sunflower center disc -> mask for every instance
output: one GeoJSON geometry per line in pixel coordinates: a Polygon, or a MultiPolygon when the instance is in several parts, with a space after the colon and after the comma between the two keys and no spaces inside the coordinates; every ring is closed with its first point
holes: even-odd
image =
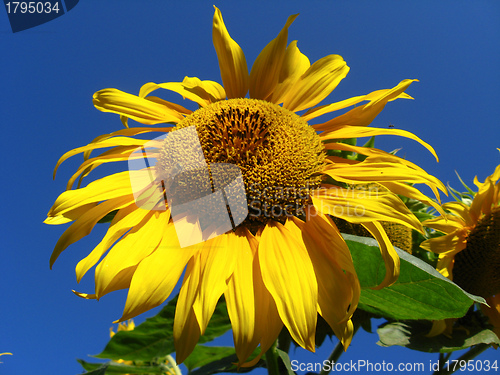
{"type": "Polygon", "coordinates": [[[466,248],[455,256],[453,272],[453,281],[470,293],[481,296],[486,298],[500,293],[500,208],[495,208],[492,212],[481,219],[468,236],[466,248]]]}
{"type": "MultiPolygon", "coordinates": [[[[194,112],[179,123],[172,132],[194,125],[209,169],[212,163],[230,163],[240,168],[245,188],[249,214],[244,223],[249,227],[257,228],[271,219],[282,221],[289,215],[301,216],[305,205],[310,204],[310,191],[318,187],[321,182],[320,173],[323,167],[326,155],[318,135],[300,116],[275,104],[255,99],[231,99],[217,102],[194,112]]],[[[189,188],[199,183],[194,176],[186,179],[186,200],[189,200],[189,188]]],[[[174,151],[181,157],[189,158],[184,144],[174,151]]]]}

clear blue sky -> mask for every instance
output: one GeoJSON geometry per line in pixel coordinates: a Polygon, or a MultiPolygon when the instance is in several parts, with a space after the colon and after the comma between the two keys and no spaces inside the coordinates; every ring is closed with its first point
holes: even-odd
{"type": "MultiPolygon", "coordinates": [[[[127,293],[111,293],[98,302],[81,300],[70,290],[93,291],[93,278],[90,272],[78,286],[74,274],[74,267],[99,241],[104,231],[102,227],[64,252],[50,272],[49,256],[64,227],[42,224],[49,209],[80,161],[77,157],[63,164],[56,180],[52,180],[53,167],[60,156],[70,149],[87,144],[95,137],[122,128],[118,116],[101,113],[92,106],[92,93],[111,86],[135,94],[145,82],[180,81],[186,75],[220,81],[218,65],[211,38],[212,2],[134,1],[82,1],[66,15],[35,28],[14,34],[10,31],[6,11],[0,11],[0,60],[3,155],[1,193],[2,200],[0,277],[1,281],[0,352],[10,351],[15,355],[1,357],[0,374],[12,375],[37,374],[78,374],[83,371],[75,359],[100,352],[107,341],[110,324],[121,315],[127,293]]],[[[445,183],[460,187],[454,171],[458,170],[464,180],[471,182],[475,174],[483,181],[500,162],[498,90],[500,86],[500,1],[286,1],[262,2],[217,1],[231,35],[242,46],[250,65],[265,45],[276,36],[290,14],[301,13],[289,31],[289,41],[297,39],[299,48],[313,61],[332,53],[342,55],[352,70],[325,103],[392,87],[405,78],[417,78],[421,81],[412,85],[407,92],[416,99],[391,102],[372,125],[379,127],[394,126],[414,133],[434,146],[441,160],[438,164],[429,152],[415,142],[392,136],[379,137],[375,145],[388,151],[402,147],[399,154],[418,164],[445,183]]],[[[399,348],[376,347],[377,336],[361,332],[342,359],[363,359],[396,363],[409,361],[426,363],[438,357],[399,348]]],[[[317,354],[310,354],[301,349],[291,353],[292,357],[305,361],[319,362],[326,358],[333,345],[326,344],[317,354]]],[[[496,358],[497,353],[490,349],[479,358],[496,358]]],[[[156,312],[150,312],[136,319],[138,323],[156,312]]],[[[95,177],[109,173],[110,169],[103,168],[95,177]]],[[[229,337],[222,344],[232,344],[229,337]]]]}

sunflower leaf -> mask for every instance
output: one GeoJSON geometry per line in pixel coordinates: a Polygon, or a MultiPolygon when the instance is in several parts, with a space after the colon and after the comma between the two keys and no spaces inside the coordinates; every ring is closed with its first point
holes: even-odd
{"type": "Polygon", "coordinates": [[[234,355],[236,361],[235,349],[231,347],[215,347],[209,346],[197,345],[193,351],[185,361],[183,362],[190,372],[194,369],[201,367],[218,360],[234,355]]]}
{"type": "MultiPolygon", "coordinates": [[[[189,371],[189,375],[209,375],[224,372],[235,372],[242,373],[249,372],[258,367],[263,367],[265,362],[261,359],[254,367],[243,367],[237,368],[238,359],[235,353],[234,347],[219,347],[220,351],[217,351],[214,357],[207,357],[206,363],[193,371],[189,371]],[[231,350],[233,354],[219,358],[219,357],[226,349],[229,354],[231,350]]],[[[216,348],[198,345],[197,346],[191,355],[184,363],[188,368],[193,365],[188,363],[189,358],[201,348],[206,348],[201,350],[206,352],[203,354],[209,354],[211,350],[216,348]]],[[[248,360],[255,358],[259,353],[260,349],[258,347],[250,356],[248,360]]],[[[193,366],[196,367],[200,364],[193,366]]]]}
{"type": "MultiPolygon", "coordinates": [[[[121,331],[116,333],[110,340],[103,351],[94,357],[101,358],[106,358],[116,360],[121,359],[126,360],[152,362],[155,358],[164,357],[174,352],[173,326],[177,297],[175,297],[155,316],[150,318],[130,331],[121,331]]],[[[219,301],[204,335],[200,337],[199,343],[203,343],[208,342],[228,331],[231,327],[225,303],[224,301],[219,301]]]]}
{"type": "Polygon", "coordinates": [[[389,319],[404,320],[420,319],[427,320],[439,320],[449,318],[458,318],[464,316],[473,302],[485,303],[483,298],[469,294],[440,274],[427,263],[397,248],[396,249],[401,260],[400,276],[395,284],[380,290],[374,290],[370,289],[380,284],[384,278],[385,272],[385,266],[375,239],[342,234],[349,247],[362,289],[359,307],[364,310],[389,319]]]}
{"type": "Polygon", "coordinates": [[[279,349],[277,349],[278,354],[280,359],[281,359],[282,363],[286,369],[286,371],[287,375],[295,375],[295,373],[292,369],[291,366],[291,362],[288,353],[279,349]]]}
{"type": "Polygon", "coordinates": [[[394,322],[381,326],[377,331],[379,338],[377,344],[384,347],[397,345],[406,347],[410,349],[425,352],[438,352],[445,353],[465,349],[474,345],[483,344],[500,344],[500,340],[492,330],[478,326],[459,329],[454,329],[451,336],[446,336],[442,334],[434,337],[425,337],[431,328],[431,322],[413,321],[411,322],[394,322]]]}

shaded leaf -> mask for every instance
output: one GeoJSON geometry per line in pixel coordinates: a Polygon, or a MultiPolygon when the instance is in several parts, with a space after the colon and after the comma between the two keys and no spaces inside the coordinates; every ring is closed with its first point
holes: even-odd
{"type": "Polygon", "coordinates": [[[86,362],[82,360],[77,361],[89,372],[85,372],[84,375],[99,375],[122,374],[165,374],[168,370],[172,370],[167,366],[162,364],[152,365],[144,365],[140,366],[130,365],[110,361],[105,364],[99,363],[92,363],[86,362]],[[90,369],[95,368],[94,371],[90,369]]]}
{"type": "Polygon", "coordinates": [[[190,372],[194,369],[204,366],[210,363],[230,356],[235,354],[235,349],[231,347],[214,347],[199,345],[197,345],[193,351],[185,361],[183,362],[190,372]]]}
{"type": "Polygon", "coordinates": [[[282,363],[284,366],[286,370],[288,375],[295,375],[295,373],[292,369],[291,366],[291,362],[288,353],[278,349],[276,349],[280,359],[281,359],[282,363]]]}
{"type": "Polygon", "coordinates": [[[359,307],[364,310],[383,317],[398,320],[422,319],[427,320],[439,320],[449,318],[458,318],[464,316],[473,302],[485,303],[483,298],[471,295],[443,276],[425,262],[401,250],[396,248],[401,261],[401,270],[399,278],[395,284],[380,290],[369,289],[380,284],[384,278],[385,272],[385,266],[375,239],[342,234],[349,247],[362,289],[359,307]]]}
{"type": "Polygon", "coordinates": [[[377,330],[380,340],[377,344],[381,346],[391,346],[395,345],[402,346],[415,350],[426,352],[448,352],[465,349],[471,346],[481,344],[500,344],[500,340],[492,330],[478,326],[459,329],[454,329],[451,337],[442,334],[434,337],[428,337],[424,336],[431,330],[431,322],[395,322],[384,325],[377,330]]]}
{"type": "MultiPolygon", "coordinates": [[[[175,308],[177,297],[175,297],[155,316],[150,318],[130,331],[119,331],[109,341],[102,353],[98,354],[96,357],[116,360],[120,359],[137,361],[152,362],[154,358],[163,357],[174,352],[173,327],[175,308]]],[[[226,307],[225,302],[219,301],[204,335],[200,337],[199,343],[204,343],[212,340],[228,331],[231,327],[226,307]]]]}

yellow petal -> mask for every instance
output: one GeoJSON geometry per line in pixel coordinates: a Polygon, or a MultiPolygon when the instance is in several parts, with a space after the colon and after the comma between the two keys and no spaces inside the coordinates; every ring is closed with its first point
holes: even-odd
{"type": "Polygon", "coordinates": [[[370,96],[370,102],[361,106],[356,107],[348,112],[322,124],[315,126],[316,130],[327,130],[341,125],[362,126],[368,126],[383,109],[388,102],[398,97],[409,87],[411,83],[418,80],[412,79],[405,79],[392,89],[388,90],[380,90],[370,96]]]}
{"type": "Polygon", "coordinates": [[[307,70],[310,66],[310,62],[306,55],[301,53],[297,46],[297,41],[292,41],[285,51],[285,55],[279,77],[279,82],[272,94],[271,101],[272,103],[279,104],[283,102],[285,96],[286,96],[290,89],[307,70]]]}
{"type": "Polygon", "coordinates": [[[378,290],[390,285],[397,281],[400,271],[400,259],[385,231],[381,224],[378,222],[374,221],[372,222],[366,222],[361,224],[372,234],[372,236],[377,240],[382,257],[384,261],[386,271],[384,279],[378,286],[372,289],[378,290]]]}
{"type": "Polygon", "coordinates": [[[281,319],[288,329],[293,339],[301,346],[311,351],[315,351],[315,344],[314,340],[317,314],[317,297],[318,287],[312,264],[304,244],[291,235],[290,231],[279,223],[271,223],[266,225],[261,237],[258,251],[264,284],[271,294],[277,306],[281,319]]]}
{"type": "Polygon", "coordinates": [[[97,203],[90,203],[85,205],[66,212],[60,215],[52,217],[51,216],[47,217],[44,221],[45,224],[54,225],[64,224],[73,221],[77,219],[81,216],[86,212],[97,205],[97,203]]]}
{"type": "Polygon", "coordinates": [[[150,83],[148,89],[152,91],[152,87],[166,89],[177,93],[188,99],[198,103],[202,108],[215,102],[226,98],[226,94],[224,88],[219,83],[207,80],[202,81],[195,77],[185,77],[181,83],[177,82],[171,82],[158,84],[150,83]]]}
{"type": "Polygon", "coordinates": [[[465,225],[463,226],[471,226],[475,224],[475,222],[471,217],[469,211],[470,207],[465,204],[461,202],[448,202],[442,205],[442,206],[445,210],[450,212],[451,214],[455,215],[463,221],[465,225]]]}
{"type": "Polygon", "coordinates": [[[99,299],[108,287],[108,285],[115,277],[119,272],[130,267],[135,266],[155,250],[161,241],[164,232],[170,217],[170,210],[161,212],[155,211],[150,211],[139,224],[136,225],[128,232],[111,248],[106,256],[96,268],[95,274],[96,294],[99,299]]]}
{"type": "Polygon", "coordinates": [[[454,254],[461,250],[465,248],[466,244],[466,240],[467,232],[465,229],[459,229],[448,234],[438,237],[429,239],[421,243],[420,247],[426,250],[431,251],[435,253],[442,254],[454,254]]]}
{"type": "Polygon", "coordinates": [[[257,57],[252,67],[250,74],[249,89],[251,98],[266,100],[271,96],[279,80],[281,70],[286,51],[286,47],[288,35],[288,29],[298,15],[298,14],[288,17],[287,22],[276,38],[271,41],[261,52],[257,57]]]}
{"type": "Polygon", "coordinates": [[[128,319],[162,304],[170,295],[182,274],[187,263],[196,250],[196,247],[192,247],[181,248],[173,224],[168,224],[164,230],[161,242],[155,251],[140,262],[135,272],[131,282],[123,315],[120,320],[124,320],[128,319]]]}
{"type": "Polygon", "coordinates": [[[161,123],[177,123],[184,118],[183,114],[171,108],[170,103],[159,98],[153,97],[142,98],[138,96],[124,92],[120,90],[111,88],[101,90],[95,93],[93,97],[93,104],[99,111],[115,113],[132,119],[141,123],[151,125],[161,123]]]}
{"type": "MultiPolygon", "coordinates": [[[[304,120],[309,121],[324,114],[328,113],[349,107],[357,104],[363,101],[374,100],[378,98],[391,91],[389,88],[384,90],[378,90],[370,93],[370,94],[353,97],[339,102],[334,103],[313,108],[307,111],[302,117],[304,120]]],[[[396,97],[392,97],[387,101],[392,101],[400,98],[409,99],[413,99],[411,96],[403,92],[396,97]]],[[[317,124],[318,130],[325,130],[320,128],[324,127],[326,130],[329,126],[325,124],[317,124]]]]}
{"type": "Polygon", "coordinates": [[[422,222],[422,225],[437,230],[446,234],[449,234],[456,231],[456,230],[464,228],[466,224],[461,218],[451,215],[444,215],[446,216],[441,216],[433,219],[429,219],[422,222]]]}
{"type": "Polygon", "coordinates": [[[123,207],[129,204],[132,197],[128,196],[106,200],[86,212],[73,223],[61,236],[55,246],[50,258],[50,269],[58,257],[68,246],[76,242],[90,233],[97,222],[110,212],[123,207]]]}
{"type": "MultiPolygon", "coordinates": [[[[420,143],[434,155],[437,161],[439,160],[435,151],[431,146],[412,133],[407,131],[396,129],[387,129],[367,127],[344,125],[340,125],[331,129],[326,133],[322,133],[320,137],[322,141],[350,138],[356,138],[369,137],[379,135],[396,135],[412,139],[420,143]]],[[[315,128],[314,124],[312,127],[315,128]]]]}
{"type": "Polygon", "coordinates": [[[447,326],[445,320],[438,320],[432,322],[432,327],[430,331],[424,336],[429,337],[434,337],[441,334],[446,331],[447,326]]]}
{"type": "Polygon", "coordinates": [[[224,294],[226,300],[227,308],[232,327],[234,340],[235,349],[241,366],[259,344],[261,338],[256,328],[256,307],[253,274],[254,253],[246,236],[252,236],[245,227],[240,227],[230,239],[229,244],[237,259],[233,274],[228,283],[228,287],[224,294]]]}
{"type": "Polygon", "coordinates": [[[183,362],[192,351],[197,343],[201,334],[200,327],[195,315],[193,308],[193,303],[198,292],[199,286],[201,262],[201,253],[197,252],[190,260],[187,265],[182,286],[178,298],[174,320],[174,327],[173,332],[176,351],[176,361],[178,364],[183,362]]]}
{"type": "Polygon", "coordinates": [[[364,190],[346,189],[338,187],[332,187],[328,189],[322,189],[314,192],[312,196],[313,203],[316,210],[325,215],[330,215],[338,217],[353,223],[363,223],[371,221],[389,221],[402,224],[418,231],[423,232],[422,226],[418,219],[411,213],[398,196],[390,192],[380,191],[373,192],[364,190]]]}
{"type": "Polygon", "coordinates": [[[329,55],[317,61],[305,72],[288,92],[284,99],[283,107],[293,111],[298,111],[312,107],[316,105],[330,94],[347,74],[349,69],[342,57],[338,55],[329,55]]]}
{"type": "Polygon", "coordinates": [[[80,153],[86,153],[91,151],[95,149],[104,148],[114,147],[119,146],[132,146],[139,147],[144,145],[148,140],[137,139],[125,137],[107,137],[105,138],[94,142],[82,147],[77,148],[67,152],[63,155],[59,159],[54,170],[53,178],[55,178],[57,170],[60,164],[72,156],[76,155],[80,153]]]}
{"type": "MultiPolygon", "coordinates": [[[[301,224],[301,232],[313,265],[318,284],[318,311],[331,327],[337,336],[347,344],[351,337],[345,337],[346,322],[350,319],[359,301],[360,287],[354,268],[347,245],[334,225],[323,215],[310,216],[308,221],[301,224]],[[340,263],[345,263],[345,259],[349,263],[343,268],[340,263]]],[[[296,226],[299,219],[293,218],[293,222],[296,226]]]]}
{"type": "Polygon", "coordinates": [[[145,210],[138,208],[133,202],[132,204],[119,210],[113,219],[102,241],[94,248],[90,254],[79,262],[76,267],[76,272],[77,282],[79,282],[88,270],[93,267],[106,251],[122,236],[132,227],[139,224],[150,211],[145,210]]]}
{"type": "Polygon", "coordinates": [[[215,10],[213,21],[213,42],[218,58],[222,81],[228,98],[244,98],[248,90],[248,83],[249,77],[247,63],[243,52],[239,45],[231,38],[224,23],[220,10],[214,6],[215,10]]]}
{"type": "Polygon", "coordinates": [[[201,334],[203,334],[214,311],[218,300],[227,288],[227,282],[234,270],[236,257],[233,250],[229,245],[229,243],[233,244],[235,234],[231,232],[227,233],[204,242],[201,252],[201,262],[200,279],[197,298],[194,300],[193,309],[200,325],[201,334]]]}
{"type": "Polygon", "coordinates": [[[129,172],[126,171],[117,173],[89,183],[86,187],[75,190],[69,190],[62,193],[56,200],[53,206],[49,211],[48,216],[53,217],[59,216],[71,210],[81,207],[90,203],[94,203],[104,201],[115,198],[128,196],[129,201],[133,201],[132,190],[130,184],[129,172]]]}

